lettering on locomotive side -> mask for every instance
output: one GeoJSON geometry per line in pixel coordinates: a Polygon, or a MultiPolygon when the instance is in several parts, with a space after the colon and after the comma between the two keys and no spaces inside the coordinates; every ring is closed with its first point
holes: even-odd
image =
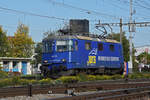
{"type": "Polygon", "coordinates": [[[119,61],[119,57],[114,57],[102,56],[98,56],[98,61],[119,61]]]}

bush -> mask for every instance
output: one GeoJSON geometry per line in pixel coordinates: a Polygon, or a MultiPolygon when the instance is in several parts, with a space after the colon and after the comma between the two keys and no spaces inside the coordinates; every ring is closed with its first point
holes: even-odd
{"type": "Polygon", "coordinates": [[[0,71],[0,78],[8,78],[8,73],[3,71],[0,71]]]}
{"type": "Polygon", "coordinates": [[[0,80],[0,87],[9,86],[13,85],[12,80],[13,79],[7,78],[6,79],[0,80]]]}
{"type": "Polygon", "coordinates": [[[39,80],[39,83],[42,84],[51,84],[53,82],[52,79],[48,78],[46,79],[39,80]]]}
{"type": "Polygon", "coordinates": [[[143,74],[144,79],[145,78],[149,78],[148,79],[150,78],[150,74],[143,74]]]}
{"type": "Polygon", "coordinates": [[[24,79],[20,79],[20,85],[28,85],[30,82],[30,80],[24,79]]]}
{"type": "Polygon", "coordinates": [[[39,82],[40,81],[34,80],[29,80],[29,84],[38,84],[39,82]]]}
{"type": "Polygon", "coordinates": [[[35,76],[33,75],[22,75],[21,78],[24,79],[32,79],[30,80],[35,79],[35,76]]]}
{"type": "Polygon", "coordinates": [[[12,80],[12,84],[15,85],[19,85],[20,83],[20,77],[13,77],[12,80]]]}
{"type": "Polygon", "coordinates": [[[56,80],[59,81],[57,80],[61,81],[63,83],[75,83],[79,81],[79,78],[75,76],[64,76],[60,77],[59,79],[56,80]]]}
{"type": "Polygon", "coordinates": [[[78,78],[80,82],[84,82],[88,80],[88,76],[85,74],[80,74],[76,76],[78,77],[76,78],[78,78]]]}
{"type": "Polygon", "coordinates": [[[35,79],[38,80],[43,79],[43,76],[39,75],[22,75],[21,78],[23,79],[27,79],[31,80],[35,79]]]}
{"type": "Polygon", "coordinates": [[[135,74],[130,74],[129,73],[128,78],[133,79],[135,79],[144,78],[143,74],[139,73],[133,73],[135,74]]]}
{"type": "Polygon", "coordinates": [[[96,80],[96,76],[94,75],[88,75],[87,77],[88,81],[95,81],[96,80]]]}
{"type": "Polygon", "coordinates": [[[111,79],[115,80],[118,79],[122,79],[124,77],[120,75],[114,75],[110,77],[112,78],[111,79]]]}

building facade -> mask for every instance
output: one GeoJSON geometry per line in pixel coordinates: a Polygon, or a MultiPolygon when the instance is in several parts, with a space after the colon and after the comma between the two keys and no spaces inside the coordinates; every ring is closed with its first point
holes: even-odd
{"type": "Polygon", "coordinates": [[[135,56],[137,56],[144,52],[150,53],[150,45],[144,45],[146,46],[141,46],[134,48],[136,49],[135,56]]]}
{"type": "Polygon", "coordinates": [[[30,63],[30,61],[33,59],[29,58],[20,58],[6,57],[0,57],[0,66],[1,66],[3,71],[10,72],[19,72],[24,75],[30,75],[32,72],[32,67],[30,63]]]}

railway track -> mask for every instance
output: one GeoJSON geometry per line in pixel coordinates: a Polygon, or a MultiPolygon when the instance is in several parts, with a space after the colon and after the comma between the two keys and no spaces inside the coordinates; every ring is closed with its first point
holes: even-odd
{"type": "Polygon", "coordinates": [[[110,90],[102,92],[101,91],[93,93],[92,93],[81,95],[69,97],[68,96],[66,97],[62,97],[58,98],[48,99],[49,100],[149,100],[150,86],[146,87],[132,88],[124,89],[110,90]]]}
{"type": "Polygon", "coordinates": [[[31,85],[18,87],[14,87],[0,88],[0,98],[6,97],[23,96],[23,95],[32,96],[34,94],[40,94],[55,93],[53,94],[57,93],[61,93],[63,94],[67,92],[67,90],[74,90],[74,92],[78,92],[93,91],[100,91],[109,90],[122,89],[135,88],[142,87],[146,87],[150,86],[150,80],[130,80],[127,82],[128,81],[124,81],[118,80],[120,81],[107,81],[91,82],[75,83],[55,85],[31,85]]]}

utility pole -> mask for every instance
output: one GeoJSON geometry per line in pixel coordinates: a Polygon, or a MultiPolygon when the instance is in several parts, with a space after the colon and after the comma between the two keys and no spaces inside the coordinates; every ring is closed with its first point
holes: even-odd
{"type": "Polygon", "coordinates": [[[120,20],[120,42],[122,45],[122,17],[120,20]]]}
{"type": "MultiPolygon", "coordinates": [[[[133,66],[132,59],[132,30],[133,32],[132,28],[133,30],[133,25],[131,24],[129,26],[129,34],[130,32],[129,40],[130,44],[129,42],[130,46],[130,58],[129,69],[129,73],[132,73],[133,66]]],[[[133,23],[132,22],[132,16],[133,14],[132,9],[133,11],[132,6],[133,0],[130,0],[130,23],[133,23]]]]}

